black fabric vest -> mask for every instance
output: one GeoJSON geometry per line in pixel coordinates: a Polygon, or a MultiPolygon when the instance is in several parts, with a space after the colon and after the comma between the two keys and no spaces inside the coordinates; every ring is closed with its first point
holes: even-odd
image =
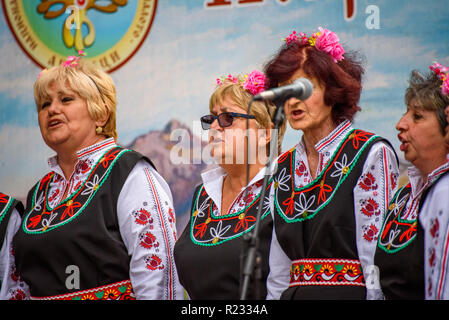
{"type": "MultiPolygon", "coordinates": [[[[322,285],[323,281],[322,272],[317,269],[329,265],[329,269],[337,270],[341,273],[346,271],[337,268],[344,266],[335,259],[342,259],[354,261],[359,261],[356,240],[356,228],[353,191],[362,172],[364,163],[372,145],[379,140],[389,143],[384,139],[364,131],[353,129],[347,135],[340,144],[326,166],[313,182],[299,189],[294,188],[295,149],[294,148],[281,156],[278,161],[278,169],[274,179],[275,195],[274,199],[275,209],[274,221],[277,238],[284,251],[291,260],[309,259],[315,261],[324,261],[313,265],[310,269],[315,272],[313,284],[301,285],[290,286],[282,295],[281,299],[366,299],[366,293],[361,266],[350,265],[359,285],[322,285]],[[336,261],[332,266],[330,261],[336,261]]],[[[304,274],[307,263],[292,267],[291,274],[292,280],[295,273],[304,279],[304,274]]],[[[334,281],[340,281],[343,275],[338,275],[334,281]]]]}
{"type": "Polygon", "coordinates": [[[245,243],[244,236],[253,230],[255,225],[258,205],[263,205],[261,221],[259,231],[259,251],[261,259],[261,270],[260,281],[256,282],[254,278],[251,279],[247,295],[247,299],[265,299],[267,293],[266,282],[269,271],[268,259],[272,233],[272,218],[268,206],[268,190],[264,201],[260,201],[260,192],[245,209],[233,214],[229,214],[217,217],[213,215],[213,201],[209,197],[202,184],[195,189],[190,219],[181,236],[176,243],[174,252],[176,265],[181,283],[188,293],[191,299],[239,299],[240,295],[241,253],[245,243]]]}
{"type": "Polygon", "coordinates": [[[410,183],[397,191],[389,205],[378,240],[375,256],[375,264],[379,269],[379,274],[382,291],[386,299],[424,299],[424,232],[417,216],[415,220],[403,220],[400,217],[410,196],[411,190],[410,183]]]}
{"type": "Polygon", "coordinates": [[[5,194],[0,192],[0,248],[2,248],[5,237],[7,230],[8,223],[13,210],[16,209],[21,217],[24,210],[23,204],[19,201],[5,194]]]}
{"type": "Polygon", "coordinates": [[[410,196],[412,186],[408,184],[397,191],[390,203],[388,210],[385,217],[378,241],[375,256],[375,263],[378,267],[381,287],[386,299],[424,300],[425,296],[424,253],[425,248],[424,243],[424,231],[419,219],[419,212],[427,196],[431,189],[441,177],[449,173],[445,172],[424,191],[418,203],[418,212],[415,220],[405,220],[400,218],[410,196]]]}
{"type": "Polygon", "coordinates": [[[119,147],[107,150],[92,169],[88,177],[81,187],[54,208],[50,208],[47,201],[48,196],[47,191],[53,176],[52,172],[39,181],[28,193],[27,206],[21,227],[14,238],[14,246],[17,270],[22,278],[30,287],[31,296],[44,297],[65,294],[94,288],[129,279],[129,265],[130,259],[120,233],[117,215],[117,203],[120,192],[131,170],[140,159],[146,159],[151,165],[151,161],[136,152],[119,147]],[[79,288],[73,288],[65,283],[71,274],[73,266],[79,270],[79,288]]]}

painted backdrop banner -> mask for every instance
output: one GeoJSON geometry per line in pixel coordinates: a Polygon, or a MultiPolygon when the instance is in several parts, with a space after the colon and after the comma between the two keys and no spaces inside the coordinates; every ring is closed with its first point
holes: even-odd
{"type": "MultiPolygon", "coordinates": [[[[33,84],[40,71],[58,64],[81,49],[88,53],[86,57],[111,74],[117,88],[118,101],[117,112],[118,143],[150,156],[172,189],[179,230],[187,218],[194,186],[200,182],[200,172],[214,165],[205,160],[207,133],[202,132],[198,117],[208,113],[208,102],[218,77],[229,74],[247,73],[254,69],[260,69],[282,44],[282,40],[294,30],[310,34],[321,26],[337,33],[345,49],[357,51],[364,56],[366,70],[361,103],[362,110],[355,118],[356,127],[375,132],[390,140],[400,156],[395,125],[404,111],[404,93],[411,70],[416,69],[426,73],[433,60],[449,65],[449,2],[445,0],[158,0],[1,0],[0,14],[0,191],[23,200],[34,183],[48,171],[47,158],[54,154],[41,140],[33,96],[33,84]],[[183,155],[185,161],[174,161],[173,154],[183,155]]],[[[283,143],[283,150],[293,147],[300,138],[300,133],[289,129],[283,143]]]]}

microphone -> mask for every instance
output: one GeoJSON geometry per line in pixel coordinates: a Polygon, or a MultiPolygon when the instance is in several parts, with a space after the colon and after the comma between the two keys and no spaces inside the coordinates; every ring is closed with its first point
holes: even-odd
{"type": "Polygon", "coordinates": [[[255,96],[254,96],[253,100],[257,101],[264,100],[268,100],[272,101],[274,100],[281,99],[285,101],[293,97],[294,97],[300,100],[304,100],[308,99],[311,95],[313,91],[313,85],[308,79],[304,78],[299,78],[289,85],[279,87],[267,90],[255,96]]]}

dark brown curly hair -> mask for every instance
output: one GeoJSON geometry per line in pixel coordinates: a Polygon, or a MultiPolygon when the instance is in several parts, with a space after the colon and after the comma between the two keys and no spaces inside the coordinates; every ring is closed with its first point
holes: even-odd
{"type": "Polygon", "coordinates": [[[352,120],[355,114],[362,109],[358,105],[360,98],[362,87],[362,77],[364,73],[364,69],[362,65],[362,60],[357,52],[347,52],[343,55],[344,59],[336,63],[328,53],[320,51],[308,43],[304,44],[299,41],[283,45],[277,53],[265,64],[264,71],[268,79],[268,88],[273,88],[290,79],[297,70],[302,69],[307,75],[316,79],[325,88],[324,97],[324,101],[327,105],[332,107],[332,119],[337,125],[345,120],[352,120]]]}

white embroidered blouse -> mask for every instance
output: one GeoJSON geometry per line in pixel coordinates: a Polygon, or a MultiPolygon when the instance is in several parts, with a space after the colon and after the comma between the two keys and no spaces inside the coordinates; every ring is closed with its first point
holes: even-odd
{"type": "MultiPolygon", "coordinates": [[[[136,298],[148,300],[153,299],[183,299],[183,289],[179,282],[173,254],[176,237],[175,214],[171,192],[166,182],[151,165],[144,160],[140,160],[131,171],[122,188],[117,203],[117,210],[119,226],[122,238],[130,256],[130,278],[136,298]]],[[[66,188],[68,198],[87,179],[91,168],[107,150],[117,146],[112,137],[77,152],[78,160],[71,178],[66,180],[60,167],[57,162],[57,156],[49,158],[48,163],[51,170],[57,174],[49,188],[49,205],[54,208],[63,198],[66,188]]]]}
{"type": "MultiPolygon", "coordinates": [[[[433,171],[428,177],[427,181],[424,185],[418,169],[414,167],[409,170],[409,178],[412,188],[412,195],[416,198],[421,196],[423,191],[430,185],[435,183],[432,187],[427,195],[419,213],[419,219],[424,231],[424,270],[425,292],[425,299],[449,300],[449,294],[449,196],[449,173],[437,180],[441,175],[449,171],[449,162],[446,163],[433,171]]],[[[415,217],[418,210],[411,206],[414,211],[410,214],[415,217]]],[[[408,202],[414,202],[410,198],[408,202]]]]}
{"type": "Polygon", "coordinates": [[[16,271],[15,260],[13,250],[13,238],[21,224],[21,218],[17,210],[13,209],[7,225],[7,229],[1,250],[0,251],[0,275],[1,279],[0,300],[22,300],[29,299],[30,294],[29,289],[25,282],[22,281],[16,271]]]}
{"type": "MultiPolygon", "coordinates": [[[[367,267],[374,264],[374,256],[378,235],[386,208],[395,191],[399,174],[398,166],[395,154],[391,147],[380,140],[372,145],[363,167],[362,174],[353,189],[354,199],[354,207],[356,226],[356,244],[365,279],[369,276],[367,267]]],[[[270,273],[267,284],[268,292],[267,299],[279,299],[281,294],[289,286],[291,261],[283,251],[278,242],[273,229],[272,243],[270,253],[270,273]]],[[[317,168],[316,177],[321,173],[344,138],[353,128],[351,121],[344,121],[327,136],[316,144],[315,148],[319,154],[319,163],[317,168]]],[[[296,146],[294,182],[297,189],[313,182],[308,163],[303,139],[296,146]]],[[[367,288],[367,299],[377,299],[382,298],[381,290],[367,288]]],[[[274,213],[274,204],[271,200],[271,212],[274,213]]],[[[273,199],[274,193],[273,188],[270,193],[270,199],[273,199]]]]}

